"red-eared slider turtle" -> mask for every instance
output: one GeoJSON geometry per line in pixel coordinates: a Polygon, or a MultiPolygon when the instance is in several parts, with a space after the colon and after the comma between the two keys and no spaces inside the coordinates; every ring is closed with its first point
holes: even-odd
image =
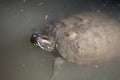
{"type": "Polygon", "coordinates": [[[36,33],[33,34],[31,39],[33,43],[37,44],[39,46],[43,49],[49,51],[56,49],[63,58],[70,62],[80,64],[93,64],[100,63],[106,61],[107,61],[112,58],[119,55],[120,39],[120,27],[119,23],[115,20],[105,15],[96,13],[83,13],[85,14],[80,14],[71,16],[54,23],[48,25],[45,30],[43,34],[36,33]]]}

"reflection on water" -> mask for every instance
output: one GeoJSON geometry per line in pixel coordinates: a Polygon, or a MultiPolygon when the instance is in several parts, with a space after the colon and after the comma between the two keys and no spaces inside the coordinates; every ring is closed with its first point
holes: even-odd
{"type": "MultiPolygon", "coordinates": [[[[120,20],[118,16],[119,16],[119,4],[111,6],[111,3],[110,5],[105,2],[94,0],[93,2],[81,0],[42,0],[44,1],[38,0],[10,0],[1,0],[0,3],[0,32],[1,36],[0,41],[0,76],[1,74],[0,80],[50,80],[53,72],[53,65],[54,58],[51,54],[33,46],[32,45],[29,40],[31,35],[32,31],[33,28],[37,28],[44,27],[40,25],[44,25],[51,20],[58,19],[62,17],[70,16],[70,15],[82,12],[83,11],[89,11],[104,12],[111,16],[117,18],[115,19],[120,20]],[[47,18],[44,16],[48,15],[47,18]]],[[[114,59],[116,60],[112,60],[108,63],[103,64],[99,67],[91,66],[85,66],[72,64],[67,62],[63,63],[60,70],[58,68],[59,75],[55,75],[57,80],[102,80],[118,80],[120,79],[119,74],[120,76],[119,68],[120,66],[119,59],[114,59]]]]}

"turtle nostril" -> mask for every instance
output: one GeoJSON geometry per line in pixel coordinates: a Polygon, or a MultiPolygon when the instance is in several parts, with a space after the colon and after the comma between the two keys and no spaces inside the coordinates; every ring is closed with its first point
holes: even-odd
{"type": "Polygon", "coordinates": [[[34,32],[31,37],[31,43],[37,43],[36,39],[37,37],[37,36],[34,32]]]}

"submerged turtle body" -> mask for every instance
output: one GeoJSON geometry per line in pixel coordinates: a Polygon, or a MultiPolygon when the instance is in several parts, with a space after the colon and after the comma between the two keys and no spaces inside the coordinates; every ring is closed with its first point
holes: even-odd
{"type": "Polygon", "coordinates": [[[49,25],[49,27],[54,27],[54,29],[52,29],[48,36],[49,36],[53,37],[56,42],[57,46],[56,48],[58,52],[59,52],[62,57],[70,62],[80,64],[87,64],[100,63],[104,61],[106,61],[118,55],[119,55],[120,33],[120,29],[119,25],[116,21],[111,18],[107,17],[106,15],[94,13],[88,13],[86,14],[74,15],[74,16],[66,18],[67,19],[62,19],[58,22],[53,25],[54,24],[49,25]]]}

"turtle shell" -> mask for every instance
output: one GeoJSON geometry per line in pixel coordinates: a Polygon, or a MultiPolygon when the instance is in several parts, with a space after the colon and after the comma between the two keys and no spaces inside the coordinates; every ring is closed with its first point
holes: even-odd
{"type": "MultiPolygon", "coordinates": [[[[57,43],[57,48],[56,48],[62,57],[70,62],[80,64],[93,64],[100,63],[104,61],[107,61],[114,57],[119,55],[120,35],[120,26],[118,22],[114,19],[105,15],[96,13],[82,13],[84,14],[80,14],[68,17],[69,18],[62,19],[58,22],[54,24],[54,29],[52,31],[50,34],[52,36],[53,36],[57,43]]],[[[49,27],[52,27],[53,25],[52,23],[49,27]]]]}

